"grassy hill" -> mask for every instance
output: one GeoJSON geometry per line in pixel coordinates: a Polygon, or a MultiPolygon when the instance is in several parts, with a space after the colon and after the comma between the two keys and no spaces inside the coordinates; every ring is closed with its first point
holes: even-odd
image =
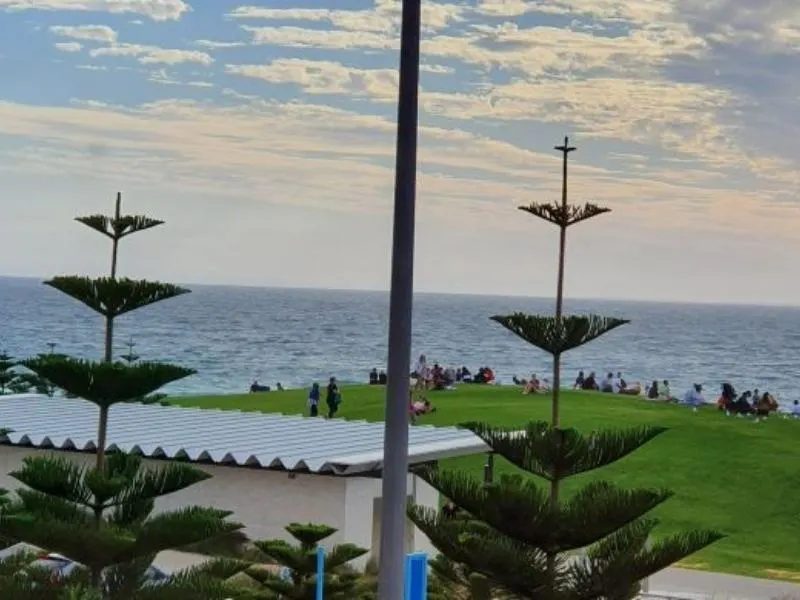
{"type": "MultiPolygon", "coordinates": [[[[671,430],[621,462],[583,477],[606,478],[626,487],[665,487],[675,491],[675,497],[656,510],[662,533],[700,527],[719,529],[730,537],[691,558],[683,567],[800,581],[800,421],[775,418],[763,422],[727,417],[710,407],[696,413],[682,407],[654,404],[640,399],[571,391],[563,395],[562,424],[585,430],[652,424],[667,426],[671,430]]],[[[457,391],[430,394],[439,411],[420,420],[425,424],[450,425],[469,420],[482,420],[500,425],[518,426],[530,420],[547,420],[550,398],[522,395],[517,387],[461,386],[457,391]]],[[[253,410],[294,414],[305,412],[306,392],[301,390],[255,394],[171,399],[176,404],[209,408],[253,410]]],[[[352,419],[382,420],[384,391],[381,387],[345,387],[339,416],[352,419]]],[[[484,457],[449,460],[448,466],[469,469],[480,477],[484,457]]],[[[497,469],[511,468],[498,459],[497,469]]]]}

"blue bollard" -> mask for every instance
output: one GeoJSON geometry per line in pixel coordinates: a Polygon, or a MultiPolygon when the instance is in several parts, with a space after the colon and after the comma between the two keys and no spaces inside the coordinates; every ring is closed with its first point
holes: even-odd
{"type": "Polygon", "coordinates": [[[405,600],[427,600],[427,594],[428,555],[424,553],[413,553],[406,556],[405,573],[406,578],[405,587],[405,600]]]}
{"type": "Polygon", "coordinates": [[[325,551],[322,546],[318,546],[316,554],[317,577],[316,594],[316,600],[324,600],[324,586],[325,564],[325,551]]]}

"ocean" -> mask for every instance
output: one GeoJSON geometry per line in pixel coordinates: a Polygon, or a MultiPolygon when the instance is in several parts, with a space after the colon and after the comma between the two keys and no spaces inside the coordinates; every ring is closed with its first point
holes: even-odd
{"type": "MultiPolygon", "coordinates": [[[[198,374],[162,389],[172,395],[246,392],[254,378],[264,384],[298,388],[334,375],[344,382],[366,382],[369,370],[385,366],[387,353],[388,293],[374,292],[251,288],[191,285],[192,293],[142,309],[118,319],[115,332],[117,354],[125,353],[129,339],[136,343],[135,352],[145,360],[169,361],[196,369],[198,374]]],[[[715,399],[722,381],[731,381],[738,390],[757,388],[775,394],[783,405],[800,397],[795,379],[800,338],[800,308],[566,300],[567,311],[625,317],[632,322],[565,356],[563,378],[571,383],[578,371],[621,371],[626,381],[670,380],[673,394],[681,394],[695,382],[705,384],[707,399],[715,399]]],[[[422,353],[443,365],[494,368],[501,383],[510,383],[512,376],[529,377],[532,372],[550,379],[551,361],[548,355],[532,347],[488,319],[490,315],[519,311],[552,314],[554,301],[546,299],[431,294],[415,295],[413,326],[413,358],[422,353]]],[[[54,342],[56,351],[87,358],[102,357],[103,320],[81,304],[33,279],[0,278],[0,349],[20,358],[49,350],[47,343],[54,342]]]]}

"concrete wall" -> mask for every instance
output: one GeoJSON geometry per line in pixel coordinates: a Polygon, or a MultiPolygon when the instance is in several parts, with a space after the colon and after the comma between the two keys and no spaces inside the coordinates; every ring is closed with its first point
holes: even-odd
{"type": "MultiPolygon", "coordinates": [[[[194,465],[210,474],[212,478],[184,490],[157,500],[157,510],[171,510],[191,505],[208,506],[235,511],[230,519],[243,523],[249,537],[254,539],[289,538],[283,528],[291,522],[314,522],[327,524],[341,531],[330,539],[342,542],[345,525],[345,497],[346,479],[299,474],[291,479],[287,473],[273,471],[202,465],[194,465]]],[[[23,457],[29,455],[46,455],[46,451],[0,445],[0,487],[13,490],[21,485],[6,474],[21,467],[23,457]]],[[[90,455],[74,453],[58,453],[73,460],[93,464],[94,458],[90,455]]],[[[164,462],[144,460],[146,465],[163,466],[164,462]]]]}
{"type": "MultiPolygon", "coordinates": [[[[382,504],[381,500],[382,484],[381,479],[355,478],[347,478],[345,513],[345,538],[349,541],[371,550],[370,554],[358,563],[363,564],[370,559],[379,561],[380,537],[381,532],[380,523],[382,504]]],[[[408,498],[417,504],[437,509],[439,502],[439,495],[437,491],[419,478],[409,473],[407,481],[408,498]]],[[[436,552],[427,537],[408,519],[406,525],[406,552],[436,552]]]]}
{"type": "MultiPolygon", "coordinates": [[[[298,474],[291,476],[285,472],[207,465],[194,465],[212,475],[211,479],[157,501],[157,510],[171,510],[191,505],[209,506],[234,511],[231,519],[243,523],[248,536],[253,539],[289,538],[283,528],[292,522],[327,524],[340,530],[328,540],[332,545],[346,541],[371,549],[371,553],[356,563],[362,568],[370,558],[379,558],[381,480],[372,478],[347,478],[298,474]]],[[[51,454],[46,451],[0,445],[0,487],[13,490],[21,485],[7,474],[21,467],[24,456],[51,454]]],[[[414,475],[408,475],[408,495],[418,504],[436,508],[439,501],[439,493],[414,475]]],[[[409,520],[406,541],[408,551],[434,551],[429,541],[409,520]]],[[[94,456],[78,453],[57,453],[73,460],[93,464],[94,456]]],[[[182,559],[176,558],[175,565],[158,563],[169,570],[177,568],[182,559]]],[[[162,461],[144,460],[145,464],[155,466],[164,465],[162,461]]]]}

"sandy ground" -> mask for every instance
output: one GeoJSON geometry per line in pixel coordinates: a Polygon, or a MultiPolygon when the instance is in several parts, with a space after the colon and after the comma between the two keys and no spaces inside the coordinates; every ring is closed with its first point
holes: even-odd
{"type": "Polygon", "coordinates": [[[800,600],[800,584],[758,579],[682,569],[667,569],[650,578],[648,594],[653,595],[663,594],[680,598],[694,599],[735,600],[772,600],[778,598],[791,598],[800,600]]]}

